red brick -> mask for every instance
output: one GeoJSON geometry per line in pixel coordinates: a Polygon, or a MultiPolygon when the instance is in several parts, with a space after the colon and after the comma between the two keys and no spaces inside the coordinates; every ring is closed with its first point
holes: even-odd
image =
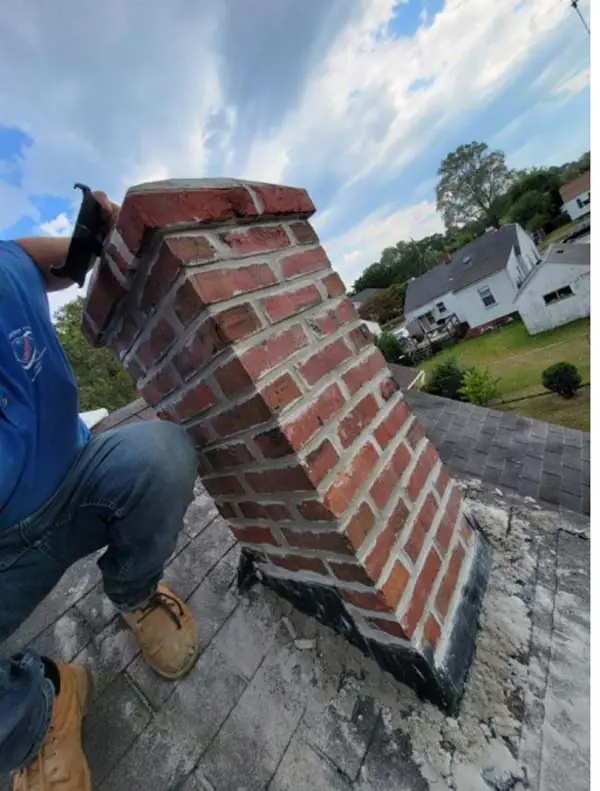
{"type": "Polygon", "coordinates": [[[335,521],[335,517],[327,507],[321,502],[317,500],[309,500],[299,503],[297,506],[299,512],[303,518],[309,521],[335,521]]]}
{"type": "Polygon", "coordinates": [[[284,557],[269,555],[269,560],[276,565],[291,571],[307,571],[319,574],[325,576],[329,576],[327,569],[322,561],[317,558],[292,555],[284,557]]]}
{"type": "Polygon", "coordinates": [[[270,459],[283,457],[294,453],[294,449],[279,427],[267,431],[253,436],[253,440],[256,444],[264,457],[270,459]]]}
{"type": "Polygon", "coordinates": [[[297,215],[301,217],[309,217],[317,210],[305,189],[299,188],[258,183],[251,183],[251,187],[258,196],[262,202],[264,215],[297,215]]]}
{"type": "Polygon", "coordinates": [[[473,531],[466,519],[463,518],[461,528],[461,532],[460,532],[462,540],[468,545],[472,539],[473,535],[473,531]]]}
{"type": "Polygon", "coordinates": [[[214,316],[217,334],[225,344],[232,343],[245,339],[261,329],[261,321],[256,312],[250,303],[243,303],[222,311],[214,316]]]}
{"type": "Polygon", "coordinates": [[[249,519],[270,519],[274,521],[290,521],[292,517],[287,507],[281,504],[262,504],[251,501],[238,503],[242,516],[249,519]]]}
{"type": "Polygon", "coordinates": [[[465,550],[459,543],[455,548],[452,554],[449,565],[436,596],[436,608],[441,617],[445,618],[448,612],[451,601],[458,583],[461,570],[465,557],[465,550]]]}
{"type": "Polygon", "coordinates": [[[376,375],[388,366],[385,359],[379,350],[375,350],[375,352],[365,361],[346,372],[342,378],[352,396],[361,388],[365,385],[371,383],[373,379],[376,375]]]}
{"type": "Polygon", "coordinates": [[[415,450],[420,442],[424,437],[425,435],[421,426],[418,420],[414,420],[407,434],[407,440],[412,449],[415,450]]]}
{"type": "Polygon", "coordinates": [[[169,237],[162,242],[158,255],[145,281],[140,303],[141,310],[145,312],[156,306],[185,265],[194,262],[204,262],[212,260],[216,253],[206,238],[202,236],[187,236],[185,237],[169,237]]]}
{"type": "Polygon", "coordinates": [[[329,530],[309,531],[294,531],[283,527],[282,532],[287,541],[290,546],[297,548],[334,552],[343,554],[352,555],[352,549],[343,535],[329,530]]]}
{"type": "Polygon", "coordinates": [[[145,342],[140,345],[136,353],[139,360],[146,368],[150,368],[167,350],[176,338],[176,332],[166,319],[161,318],[156,325],[145,342]]]}
{"type": "Polygon", "coordinates": [[[304,463],[310,478],[314,485],[318,486],[328,473],[332,471],[339,461],[339,457],[337,452],[329,440],[325,440],[316,448],[307,455],[304,463]]]}
{"type": "Polygon", "coordinates": [[[426,483],[428,476],[439,459],[437,452],[432,444],[428,443],[423,450],[411,475],[407,487],[408,493],[412,500],[416,500],[426,483]]]}
{"type": "Polygon", "coordinates": [[[329,374],[351,356],[351,351],[342,339],[338,339],[323,349],[312,356],[304,363],[299,368],[300,373],[309,385],[313,385],[325,376],[329,374]]]}
{"type": "Polygon", "coordinates": [[[112,350],[116,353],[119,359],[122,360],[137,338],[140,332],[137,326],[131,318],[126,318],[116,337],[113,341],[111,345],[112,350]]]}
{"type": "Polygon", "coordinates": [[[141,390],[141,394],[145,401],[152,406],[154,406],[178,386],[177,380],[172,370],[168,366],[151,379],[141,390]]]}
{"type": "Polygon", "coordinates": [[[325,496],[325,503],[335,515],[340,516],[347,510],[356,494],[367,478],[369,478],[378,460],[377,450],[368,442],[356,453],[345,468],[339,474],[329,488],[325,496]]]}
{"type": "Polygon", "coordinates": [[[399,386],[395,380],[391,378],[387,378],[381,382],[379,388],[381,396],[384,401],[388,401],[399,389],[399,386]]]}
{"type": "Polygon", "coordinates": [[[437,542],[444,556],[449,547],[457,520],[462,499],[460,491],[455,485],[451,492],[450,497],[440,523],[436,537],[437,542]]]}
{"type": "Polygon", "coordinates": [[[210,387],[204,383],[200,383],[185,391],[181,400],[172,405],[171,408],[179,421],[183,421],[188,420],[200,414],[216,403],[216,398],[210,387]]]}
{"type": "Polygon", "coordinates": [[[382,596],[376,593],[365,593],[354,591],[344,590],[342,594],[344,600],[348,603],[364,610],[371,610],[381,612],[389,612],[390,608],[382,596]]]}
{"type": "Polygon", "coordinates": [[[219,336],[213,319],[209,317],[193,334],[186,344],[173,357],[173,365],[185,381],[213,360],[215,356],[225,348],[225,343],[219,336]]]}
{"type": "Polygon", "coordinates": [[[441,628],[434,617],[430,616],[427,620],[424,629],[424,639],[433,649],[435,652],[441,635],[441,628]]]}
{"type": "Polygon", "coordinates": [[[332,334],[338,329],[346,324],[357,320],[358,316],[351,299],[343,299],[336,308],[330,309],[324,314],[310,319],[309,324],[317,336],[321,337],[332,334]]]}
{"type": "Polygon", "coordinates": [[[401,561],[397,560],[394,564],[390,573],[381,590],[383,596],[388,603],[391,610],[395,610],[399,603],[410,580],[410,575],[408,571],[401,561]]]}
{"type": "Polygon", "coordinates": [[[441,498],[451,480],[451,478],[446,469],[443,465],[435,483],[436,490],[441,498]]]}
{"type": "Polygon", "coordinates": [[[240,360],[236,357],[223,365],[215,371],[215,378],[221,390],[226,397],[237,395],[253,385],[253,381],[240,360]]]}
{"type": "Polygon", "coordinates": [[[398,621],[381,619],[367,619],[368,624],[380,630],[384,631],[390,635],[404,640],[408,639],[406,632],[398,621]]]}
{"type": "Polygon", "coordinates": [[[218,471],[225,468],[243,465],[255,460],[245,444],[241,443],[237,443],[232,445],[220,447],[206,451],[205,456],[214,469],[218,471]]]}
{"type": "Polygon", "coordinates": [[[361,434],[370,424],[378,414],[378,407],[377,403],[372,395],[366,395],[341,422],[338,434],[341,443],[344,448],[348,448],[361,434]]]}
{"type": "Polygon", "coordinates": [[[252,427],[257,426],[267,421],[271,418],[271,411],[267,406],[259,395],[255,395],[243,403],[232,407],[222,412],[213,419],[211,425],[218,436],[225,438],[252,427]]]}
{"type": "Polygon", "coordinates": [[[226,519],[237,519],[238,517],[234,504],[227,502],[222,502],[220,503],[216,503],[217,508],[221,516],[226,519]]]}
{"type": "Polygon", "coordinates": [[[270,227],[256,226],[219,235],[220,241],[230,249],[234,256],[244,256],[271,251],[290,246],[290,241],[283,227],[281,225],[270,227]]]}
{"type": "Polygon", "coordinates": [[[254,492],[261,493],[273,493],[303,491],[312,491],[313,485],[304,469],[298,465],[293,467],[278,469],[271,469],[267,471],[251,472],[246,473],[246,480],[254,492]]]}
{"type": "Polygon", "coordinates": [[[353,582],[369,586],[371,586],[373,582],[368,574],[362,566],[357,564],[343,563],[333,562],[329,561],[329,565],[333,574],[339,579],[348,582],[353,582]]]}
{"type": "Polygon", "coordinates": [[[288,406],[295,402],[302,394],[300,389],[289,373],[285,373],[269,385],[265,386],[261,391],[261,396],[274,414],[278,414],[288,406]]]}
{"type": "Polygon", "coordinates": [[[328,296],[332,298],[344,295],[346,292],[346,288],[339,275],[335,271],[325,277],[321,281],[326,288],[328,296]]]}
{"type": "Polygon", "coordinates": [[[243,487],[237,477],[233,475],[227,475],[214,478],[210,477],[204,479],[203,483],[209,494],[213,497],[228,495],[237,495],[245,493],[243,487]]]}
{"type": "Polygon", "coordinates": [[[373,513],[368,504],[363,502],[356,513],[351,519],[346,527],[345,532],[349,540],[355,551],[358,551],[367,536],[373,528],[375,523],[375,518],[373,513]]]}
{"type": "Polygon", "coordinates": [[[392,440],[400,431],[411,414],[409,409],[405,403],[402,401],[395,404],[389,414],[377,427],[374,432],[375,438],[383,450],[386,449],[389,444],[392,440]]]}
{"type": "Polygon", "coordinates": [[[280,260],[282,274],[285,279],[290,279],[330,267],[330,263],[326,253],[322,247],[307,250],[284,257],[280,260]]]}
{"type": "Polygon", "coordinates": [[[278,294],[264,299],[261,304],[271,323],[276,323],[318,304],[321,302],[321,296],[315,285],[308,285],[290,292],[278,294]]]}
{"type": "Polygon", "coordinates": [[[428,495],[422,506],[420,511],[413,524],[410,535],[405,545],[405,550],[410,559],[415,563],[419,556],[426,536],[430,529],[437,512],[437,505],[432,495],[428,495]]]}
{"type": "Polygon", "coordinates": [[[262,544],[277,546],[279,543],[268,527],[260,526],[250,526],[248,527],[235,525],[231,525],[230,528],[235,537],[240,541],[251,544],[259,545],[262,544]]]}
{"type": "Polygon", "coordinates": [[[409,608],[402,620],[403,625],[407,631],[408,634],[412,637],[424,613],[425,606],[433,588],[441,567],[441,559],[436,549],[432,546],[416,581],[409,608]]]}
{"type": "Polygon", "coordinates": [[[381,471],[371,487],[370,494],[379,509],[384,508],[390,497],[393,491],[397,486],[401,478],[406,467],[410,461],[410,453],[404,444],[400,444],[396,449],[381,471]]]}
{"type": "Polygon", "coordinates": [[[338,385],[334,383],[327,387],[315,402],[310,405],[301,415],[283,426],[283,431],[292,446],[297,450],[301,448],[344,407],[345,401],[338,385]]]}
{"type": "Polygon", "coordinates": [[[269,337],[265,341],[250,349],[242,356],[241,361],[252,380],[257,380],[265,373],[279,365],[296,352],[308,344],[308,340],[301,326],[295,325],[280,333],[269,337]]]}
{"type": "Polygon", "coordinates": [[[276,284],[278,281],[276,276],[268,264],[253,264],[234,268],[221,268],[206,272],[199,272],[191,276],[189,280],[204,305],[210,305],[243,294],[258,290],[276,284]]]}
{"type": "Polygon", "coordinates": [[[206,306],[200,297],[194,286],[192,279],[188,276],[177,290],[174,298],[173,309],[177,317],[185,329],[187,327],[206,310],[206,306]]]}
{"type": "Polygon", "coordinates": [[[99,267],[97,276],[92,289],[85,304],[84,311],[100,331],[104,330],[108,325],[121,301],[126,295],[126,291],[106,264],[99,267]]]}
{"type": "Polygon", "coordinates": [[[213,223],[241,217],[252,218],[257,216],[257,211],[249,192],[242,186],[235,187],[190,189],[180,188],[175,189],[171,188],[149,192],[130,193],[126,197],[117,220],[117,226],[127,246],[134,255],[138,253],[146,235],[148,229],[162,228],[187,223],[213,223]]]}
{"type": "Polygon", "coordinates": [[[373,335],[364,322],[357,327],[349,332],[346,337],[356,352],[373,344],[373,335]]]}
{"type": "Polygon", "coordinates": [[[297,222],[291,223],[290,228],[295,241],[299,244],[317,244],[319,241],[319,237],[310,223],[306,221],[297,222]]]}
{"type": "Polygon", "coordinates": [[[140,365],[138,361],[134,355],[130,355],[129,360],[124,364],[125,369],[131,378],[136,382],[140,380],[144,376],[145,372],[145,368],[140,365]]]}
{"type": "MultiPolygon", "coordinates": [[[[199,424],[191,427],[185,427],[188,434],[192,439],[196,445],[204,447],[212,441],[212,435],[207,426],[199,424]]],[[[172,419],[171,417],[166,419],[172,419]]],[[[158,415],[160,418],[160,413],[158,415]]]]}
{"type": "Polygon", "coordinates": [[[396,543],[398,537],[408,516],[408,510],[402,500],[399,500],[398,504],[384,528],[377,537],[374,547],[365,561],[365,565],[373,577],[377,579],[382,572],[396,543]]]}

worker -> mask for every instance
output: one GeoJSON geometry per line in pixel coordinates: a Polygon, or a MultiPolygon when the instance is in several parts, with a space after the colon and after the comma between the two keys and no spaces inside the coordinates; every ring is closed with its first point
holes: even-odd
{"type": "MultiPolygon", "coordinates": [[[[110,430],[93,437],[79,418],[77,384],[52,325],[46,292],[65,287],[65,281],[51,272],[64,263],[70,240],[65,238],[30,238],[0,243],[0,657],[0,777],[11,771],[14,791],[88,791],[92,788],[89,768],[82,748],[81,723],[91,697],[90,669],[40,656],[28,649],[7,657],[1,644],[13,633],[76,561],[104,548],[98,562],[106,593],[137,640],[143,657],[151,669],[166,679],[179,679],[192,669],[198,655],[197,629],[186,603],[162,581],[165,564],[174,551],[186,509],[192,499],[195,474],[195,449],[182,427],[164,421],[146,421],[110,430]]],[[[119,210],[103,192],[95,192],[108,228],[119,210]]]]}

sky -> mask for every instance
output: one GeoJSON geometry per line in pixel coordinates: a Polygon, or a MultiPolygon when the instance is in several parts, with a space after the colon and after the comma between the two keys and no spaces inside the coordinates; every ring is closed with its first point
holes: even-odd
{"type": "MultiPolygon", "coordinates": [[[[76,180],[105,191],[118,203],[129,186],[156,179],[226,176],[307,187],[318,209],[314,221],[334,267],[349,286],[387,245],[444,230],[435,205],[436,172],[443,157],[459,144],[477,140],[504,151],[512,168],[557,164],[576,158],[590,146],[589,37],[567,0],[218,0],[127,0],[55,0],[0,4],[0,237],[70,234],[80,195],[72,190],[76,180]]],[[[77,293],[71,290],[51,298],[54,310],[77,293]]],[[[589,20],[589,0],[581,0],[580,9],[589,20]]]]}

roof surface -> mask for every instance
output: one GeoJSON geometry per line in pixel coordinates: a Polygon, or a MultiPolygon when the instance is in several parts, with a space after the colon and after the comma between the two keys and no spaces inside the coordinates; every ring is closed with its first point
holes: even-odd
{"type": "Polygon", "coordinates": [[[355,295],[350,298],[355,303],[362,303],[380,293],[384,289],[374,288],[367,288],[359,292],[355,295]]]}
{"type": "Polygon", "coordinates": [[[590,190],[590,172],[589,170],[573,180],[562,185],[559,189],[562,198],[565,203],[581,194],[582,192],[590,190]]]}
{"type": "MultiPolygon", "coordinates": [[[[590,521],[566,512],[559,514],[518,496],[508,496],[473,479],[460,482],[468,505],[494,549],[494,561],[481,616],[475,656],[458,716],[451,718],[418,698],[343,639],[259,585],[243,596],[235,586],[239,547],[199,483],[165,578],[185,597],[197,621],[203,653],[188,676],[178,682],[165,682],[149,672],[132,637],[104,595],[94,555],[73,566],[53,591],[0,650],[2,656],[28,646],[53,658],[87,664],[96,676],[96,693],[84,726],[84,745],[97,791],[391,791],[505,790],[552,791],[589,791],[590,732],[590,521]]],[[[8,779],[0,776],[0,790],[8,789],[8,779]]]]}
{"type": "Polygon", "coordinates": [[[585,267],[590,267],[590,243],[572,243],[566,244],[554,244],[550,245],[543,259],[537,266],[530,270],[514,298],[513,302],[517,302],[523,294],[527,291],[534,280],[537,274],[544,266],[551,265],[579,265],[585,267]]]}
{"type": "Polygon", "coordinates": [[[450,291],[456,292],[501,270],[505,267],[512,248],[518,242],[516,224],[507,224],[499,229],[487,232],[452,254],[450,263],[441,265],[408,282],[405,304],[405,312],[411,312],[450,291]]]}

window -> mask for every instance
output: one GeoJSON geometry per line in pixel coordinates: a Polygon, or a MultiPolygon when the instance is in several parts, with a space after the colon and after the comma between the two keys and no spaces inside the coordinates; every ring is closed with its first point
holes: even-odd
{"type": "Polygon", "coordinates": [[[477,290],[483,302],[486,307],[490,307],[496,305],[496,301],[489,287],[486,286],[477,290]]]}
{"type": "Polygon", "coordinates": [[[432,324],[435,322],[435,318],[433,314],[431,312],[427,312],[424,317],[428,323],[432,324]]]}
{"type": "Polygon", "coordinates": [[[569,286],[565,286],[555,291],[547,293],[543,297],[545,304],[549,305],[574,295],[573,289],[569,286]]]}
{"type": "Polygon", "coordinates": [[[436,304],[436,306],[437,310],[441,313],[442,313],[446,312],[446,308],[444,303],[445,302],[441,301],[436,304]]]}

